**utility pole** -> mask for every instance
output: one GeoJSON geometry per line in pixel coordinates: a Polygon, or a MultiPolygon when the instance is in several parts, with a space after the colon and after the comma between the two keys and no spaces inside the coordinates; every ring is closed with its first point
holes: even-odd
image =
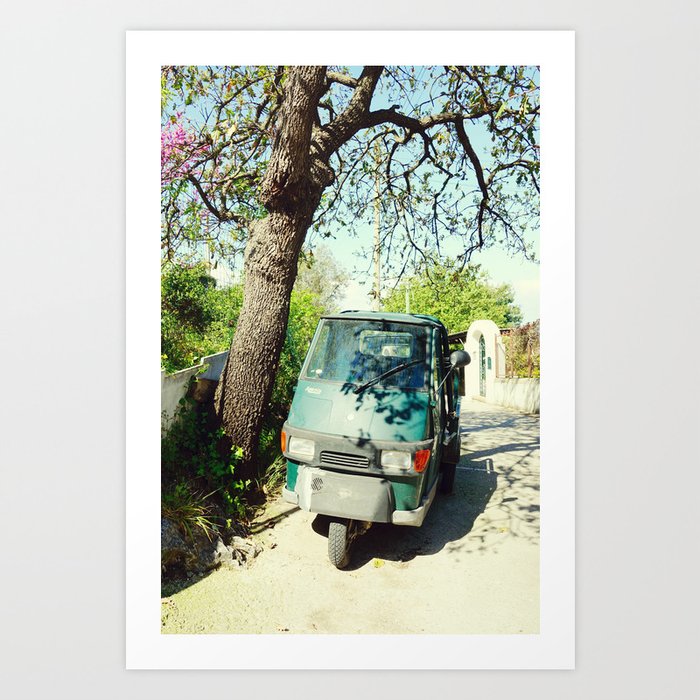
{"type": "Polygon", "coordinates": [[[206,215],[205,223],[205,227],[207,244],[207,265],[209,274],[211,277],[212,270],[213,246],[210,237],[210,224],[209,217],[210,216],[206,215]]]}
{"type": "Polygon", "coordinates": [[[375,278],[374,293],[372,307],[374,311],[380,311],[381,275],[380,242],[380,193],[379,170],[379,147],[378,142],[375,142],[375,203],[374,201],[375,211],[374,244],[374,260],[375,278]]]}

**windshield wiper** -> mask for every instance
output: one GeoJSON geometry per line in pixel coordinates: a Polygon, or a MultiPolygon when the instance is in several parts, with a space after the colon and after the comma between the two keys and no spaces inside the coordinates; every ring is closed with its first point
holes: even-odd
{"type": "Polygon", "coordinates": [[[401,371],[408,368],[423,362],[423,359],[418,359],[410,362],[401,364],[383,373],[354,389],[354,394],[358,394],[381,380],[401,371]]]}

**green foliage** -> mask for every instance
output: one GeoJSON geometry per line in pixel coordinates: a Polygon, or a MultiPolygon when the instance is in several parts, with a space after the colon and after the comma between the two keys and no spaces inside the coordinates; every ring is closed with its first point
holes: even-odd
{"type": "Polygon", "coordinates": [[[393,290],[383,304],[384,311],[405,311],[407,287],[409,292],[410,308],[411,313],[422,313],[436,315],[450,331],[466,330],[473,320],[488,319],[493,321],[501,328],[517,326],[523,320],[519,307],[515,304],[513,292],[509,285],[492,286],[488,281],[488,276],[476,265],[467,266],[461,271],[455,263],[448,260],[443,264],[433,263],[421,275],[410,278],[393,290]]]}
{"type": "Polygon", "coordinates": [[[210,540],[216,528],[213,519],[211,503],[207,500],[212,494],[204,495],[193,487],[191,483],[183,480],[178,482],[163,492],[161,502],[161,511],[162,517],[169,519],[192,541],[195,528],[200,528],[210,540]]]}
{"type": "Polygon", "coordinates": [[[236,466],[240,462],[242,455],[240,448],[232,447],[229,454],[221,455],[221,439],[223,435],[221,428],[212,427],[212,421],[206,410],[192,399],[181,399],[181,404],[171,428],[161,441],[161,475],[164,494],[168,492],[168,486],[196,479],[221,498],[225,513],[245,521],[246,515],[245,491],[251,484],[250,480],[242,480],[235,477],[236,466]]]}
{"type": "MultiPolygon", "coordinates": [[[[161,352],[163,366],[169,373],[194,365],[202,356],[228,350],[242,304],[242,284],[217,290],[203,265],[166,264],[162,274],[161,352]]],[[[185,400],[171,430],[162,443],[162,464],[167,483],[196,478],[206,483],[208,488],[217,492],[227,513],[243,520],[251,482],[234,478],[234,471],[242,456],[239,447],[223,457],[220,453],[222,429],[212,427],[213,422],[190,400],[185,400]]],[[[269,408],[260,437],[258,472],[263,484],[267,481],[266,469],[280,456],[279,433],[293,397],[293,390],[318,321],[325,310],[317,294],[304,288],[292,292],[286,339],[281,353],[269,408]]]]}
{"type": "Polygon", "coordinates": [[[510,377],[521,377],[540,378],[540,324],[539,320],[510,331],[503,339],[506,349],[506,374],[510,377]]]}
{"type": "Polygon", "coordinates": [[[347,272],[339,266],[327,245],[317,245],[314,250],[302,252],[300,258],[295,286],[295,291],[306,291],[316,296],[318,303],[327,314],[337,311],[337,304],[349,279],[347,272]]]}
{"type": "MultiPolygon", "coordinates": [[[[242,284],[217,290],[203,265],[166,264],[161,277],[161,354],[164,370],[172,372],[192,366],[202,357],[229,349],[243,301],[242,284]]],[[[240,519],[245,515],[245,491],[252,484],[233,478],[233,472],[241,456],[240,449],[222,458],[218,446],[224,431],[209,427],[206,417],[188,400],[184,404],[168,436],[163,440],[162,449],[163,470],[170,480],[198,478],[204,480],[211,489],[217,491],[228,513],[240,519]]],[[[265,420],[259,442],[260,472],[264,479],[264,465],[269,465],[280,455],[279,432],[289,410],[298,376],[319,319],[325,310],[315,293],[300,288],[292,293],[286,339],[281,353],[268,413],[265,420]]]]}
{"type": "Polygon", "coordinates": [[[194,365],[200,357],[222,351],[228,348],[242,304],[242,289],[240,285],[217,289],[213,278],[209,276],[204,263],[190,265],[179,263],[166,263],[161,274],[161,351],[163,368],[171,372],[194,365]]]}
{"type": "MultiPolygon", "coordinates": [[[[163,478],[165,484],[196,478],[204,483],[220,497],[226,513],[240,520],[244,519],[252,481],[235,478],[235,471],[243,452],[234,446],[230,454],[221,455],[223,431],[192,399],[184,399],[171,429],[162,442],[161,453],[163,478]]],[[[324,310],[313,293],[301,290],[292,293],[287,334],[280,358],[269,408],[259,442],[259,472],[263,492],[269,478],[267,465],[272,465],[280,456],[279,433],[293,397],[293,390],[318,321],[324,310]]],[[[233,287],[223,290],[207,289],[202,314],[211,321],[201,331],[183,330],[184,322],[178,326],[172,303],[164,304],[162,348],[173,353],[164,360],[164,365],[173,371],[193,364],[198,357],[228,349],[242,300],[242,287],[233,287]]],[[[187,310],[194,308],[191,299],[201,299],[200,289],[187,296],[187,310]]]]}
{"type": "MultiPolygon", "coordinates": [[[[206,267],[201,263],[196,265],[167,264],[162,272],[161,331],[161,351],[164,370],[172,372],[192,366],[203,356],[228,350],[243,302],[243,285],[235,285],[219,290],[214,285],[214,280],[206,275],[206,267]]],[[[303,288],[292,291],[287,334],[280,359],[272,401],[273,408],[283,409],[291,402],[292,391],[319,318],[326,310],[317,293],[303,288]]]]}
{"type": "Polygon", "coordinates": [[[161,305],[162,311],[170,315],[177,322],[201,333],[213,319],[210,296],[215,287],[215,280],[208,275],[204,263],[199,263],[194,265],[178,264],[167,264],[161,276],[161,305]]]}
{"type": "MultiPolygon", "coordinates": [[[[201,264],[196,266],[167,265],[162,275],[161,334],[161,349],[163,366],[169,373],[192,366],[203,356],[228,350],[242,305],[243,295],[242,284],[217,290],[209,281],[201,264]]],[[[299,289],[292,292],[286,338],[281,354],[271,401],[273,411],[285,411],[292,399],[292,391],[319,318],[326,311],[317,294],[309,290],[299,289]]]]}
{"type": "Polygon", "coordinates": [[[286,480],[286,469],[287,463],[285,458],[280,453],[266,470],[261,481],[261,489],[266,496],[273,495],[281,489],[286,480]]]}

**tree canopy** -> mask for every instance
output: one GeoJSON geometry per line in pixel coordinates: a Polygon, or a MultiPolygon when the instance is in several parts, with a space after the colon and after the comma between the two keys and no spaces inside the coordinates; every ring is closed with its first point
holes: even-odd
{"type": "Polygon", "coordinates": [[[406,279],[394,289],[384,301],[384,309],[390,311],[405,311],[407,291],[411,312],[436,315],[451,332],[466,330],[473,321],[480,319],[492,319],[500,328],[516,326],[523,320],[520,308],[515,304],[513,290],[507,285],[494,286],[489,284],[488,277],[477,265],[470,265],[462,269],[453,261],[448,261],[444,264],[434,264],[421,274],[406,279]]]}
{"type": "Polygon", "coordinates": [[[322,244],[307,252],[303,250],[300,256],[299,267],[294,289],[298,291],[307,291],[314,295],[326,313],[337,311],[338,303],[342,296],[349,279],[348,273],[338,265],[328,246],[322,244]]]}
{"type": "MultiPolygon", "coordinates": [[[[537,229],[539,212],[539,75],[536,66],[393,66],[356,68],[328,67],[314,105],[310,155],[313,177],[322,184],[323,194],[312,221],[311,236],[354,235],[374,217],[374,203],[379,204],[384,262],[397,275],[417,264],[439,258],[447,238],[461,242],[456,260],[464,265],[474,251],[497,243],[532,257],[527,233],[537,229]]],[[[171,66],[162,68],[162,245],[166,257],[173,257],[184,240],[208,240],[222,257],[244,250],[251,223],[269,213],[262,185],[280,128],[279,119],[289,75],[285,66],[171,66]]]]}

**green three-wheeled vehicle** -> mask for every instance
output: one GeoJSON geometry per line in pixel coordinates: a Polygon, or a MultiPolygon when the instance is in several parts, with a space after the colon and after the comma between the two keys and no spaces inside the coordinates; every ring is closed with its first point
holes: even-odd
{"type": "Polygon", "coordinates": [[[356,536],[374,522],[421,526],[438,489],[450,494],[460,453],[459,402],[455,369],[469,364],[469,354],[460,350],[450,353],[446,327],[436,318],[428,315],[353,311],[321,318],[299,377],[290,411],[282,433],[282,449],[288,464],[284,499],[307,511],[329,516],[328,552],[331,563],[342,569],[350,563],[350,545],[356,536]]]}

